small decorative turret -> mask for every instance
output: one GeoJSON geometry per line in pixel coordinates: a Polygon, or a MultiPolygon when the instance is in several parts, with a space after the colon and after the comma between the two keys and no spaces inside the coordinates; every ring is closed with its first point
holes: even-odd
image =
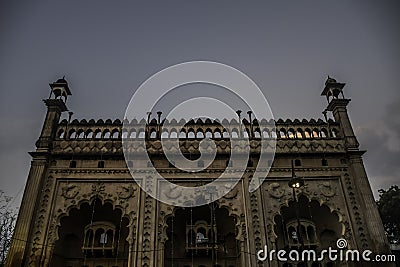
{"type": "Polygon", "coordinates": [[[339,99],[339,95],[341,95],[343,100],[344,99],[345,99],[343,92],[343,89],[345,85],[345,83],[338,83],[335,79],[328,76],[327,80],[325,82],[325,86],[322,93],[321,94],[322,96],[326,96],[328,103],[330,102],[330,98],[339,99]]]}
{"type": "Polygon", "coordinates": [[[68,85],[68,83],[65,79],[65,76],[62,77],[55,82],[49,84],[51,90],[49,98],[50,100],[53,94],[54,95],[54,99],[64,98],[64,102],[66,102],[67,98],[68,95],[72,95],[68,85]]]}
{"type": "Polygon", "coordinates": [[[331,111],[336,122],[340,123],[342,136],[346,139],[346,146],[348,150],[358,150],[359,144],[356,138],[348,115],[347,110],[347,106],[351,99],[346,99],[343,93],[343,89],[346,83],[338,83],[335,79],[328,76],[327,80],[325,82],[325,86],[321,94],[322,96],[326,96],[328,103],[328,105],[325,111],[324,116],[326,116],[326,111],[331,111]]]}
{"type": "Polygon", "coordinates": [[[59,121],[62,112],[68,111],[65,103],[68,95],[72,95],[67,82],[64,77],[59,79],[55,82],[48,84],[50,85],[51,91],[48,99],[43,100],[47,107],[47,112],[43,126],[41,134],[36,144],[38,151],[48,151],[50,147],[52,141],[55,135],[55,126],[59,121]]]}

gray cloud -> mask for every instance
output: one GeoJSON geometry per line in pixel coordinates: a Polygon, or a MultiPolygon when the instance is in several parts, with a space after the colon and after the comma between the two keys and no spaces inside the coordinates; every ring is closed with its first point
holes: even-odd
{"type": "Polygon", "coordinates": [[[373,185],[375,196],[378,195],[377,190],[381,188],[386,189],[392,185],[396,184],[400,184],[400,163],[400,117],[398,116],[400,113],[400,97],[385,107],[381,118],[377,121],[371,121],[371,123],[365,126],[356,128],[356,133],[360,142],[362,147],[368,150],[364,157],[364,159],[372,186],[373,185]]]}

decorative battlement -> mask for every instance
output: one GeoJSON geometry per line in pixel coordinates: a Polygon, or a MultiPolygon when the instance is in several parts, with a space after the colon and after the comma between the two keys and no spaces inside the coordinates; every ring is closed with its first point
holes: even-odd
{"type": "Polygon", "coordinates": [[[243,138],[256,139],[264,138],[277,139],[335,139],[340,138],[340,125],[331,119],[326,122],[320,119],[303,120],[301,121],[297,119],[293,121],[289,119],[285,120],[269,121],[264,120],[260,123],[265,127],[260,127],[258,121],[254,119],[251,125],[245,118],[240,125],[237,120],[233,119],[229,121],[225,119],[221,122],[217,120],[213,121],[209,119],[203,120],[199,119],[195,121],[191,120],[187,122],[183,120],[178,121],[174,120],[169,121],[163,120],[160,125],[154,119],[147,124],[144,118],[140,121],[135,120],[122,122],[118,119],[113,121],[109,119],[105,121],[101,119],[96,121],[92,119],[88,121],[84,119],[79,121],[76,119],[69,123],[65,119],[58,124],[56,140],[75,140],[86,139],[103,140],[127,138],[137,139],[146,138],[150,140],[155,140],[160,138],[199,139],[207,138],[216,139],[243,138]],[[221,126],[223,125],[229,125],[229,127],[221,126]]]}
{"type": "Polygon", "coordinates": [[[240,125],[236,119],[230,121],[224,120],[222,124],[218,121],[204,120],[191,120],[187,122],[172,120],[168,122],[164,120],[159,124],[153,120],[147,125],[144,119],[139,122],[135,120],[122,122],[118,119],[114,120],[79,120],[75,119],[69,123],[65,119],[57,126],[57,135],[53,143],[53,154],[94,154],[98,153],[107,154],[122,154],[122,144],[121,140],[126,138],[131,141],[132,149],[140,151],[146,150],[151,154],[159,154],[175,145],[173,141],[179,138],[179,145],[182,153],[197,153],[201,140],[205,138],[213,139],[219,154],[229,154],[231,149],[230,144],[230,139],[249,138],[251,153],[259,153],[261,148],[261,136],[265,140],[276,140],[276,153],[343,153],[346,149],[341,135],[340,125],[332,120],[324,121],[320,119],[302,120],[293,120],[262,121],[263,129],[255,119],[251,125],[245,118],[240,125]],[[160,138],[165,142],[163,147],[160,138]],[[146,139],[146,147],[142,141],[146,139]]]}
{"type": "MultiPolygon", "coordinates": [[[[168,120],[161,118],[162,112],[156,112],[157,116],[151,119],[151,112],[147,112],[147,117],[139,121],[135,119],[131,121],[93,119],[71,120],[72,112],[68,112],[70,117],[59,122],[58,119],[65,108],[52,113],[52,105],[47,112],[57,119],[46,119],[45,127],[53,130],[40,138],[45,145],[43,150],[48,151],[52,142],[52,154],[80,154],[84,155],[100,153],[105,154],[122,154],[122,140],[130,140],[133,150],[147,149],[149,153],[158,154],[163,153],[163,149],[167,149],[179,139],[180,150],[184,153],[198,153],[199,144],[205,138],[214,140],[218,153],[225,154],[230,153],[231,139],[249,139],[251,153],[259,153],[262,145],[261,140],[265,140],[272,149],[276,145],[276,153],[342,153],[349,148],[357,150],[358,144],[351,129],[345,108],[339,109],[337,103],[350,100],[344,99],[343,90],[344,84],[338,83],[335,79],[328,77],[322,95],[327,96],[328,104],[333,107],[323,111],[325,119],[280,120],[253,119],[251,110],[247,112],[248,118],[240,117],[241,111],[237,110],[238,119],[224,120],[199,119],[186,121],[182,119],[178,121],[174,119],[168,120]],[[327,111],[332,111],[335,120],[327,119],[327,111]],[[341,94],[342,99],[338,99],[341,94]]],[[[66,101],[67,96],[71,94],[68,84],[63,77],[50,85],[51,93],[48,101],[66,101]]]]}
{"type": "MultiPolygon", "coordinates": [[[[150,153],[162,153],[161,138],[165,145],[179,139],[180,150],[184,153],[197,153],[199,144],[204,138],[213,139],[220,153],[229,153],[231,139],[249,139],[252,153],[258,153],[261,146],[261,140],[268,141],[276,141],[277,152],[294,153],[302,152],[309,153],[319,152],[324,153],[341,153],[349,149],[358,150],[358,144],[354,136],[345,108],[339,108],[337,102],[350,101],[344,98],[343,91],[344,83],[338,83],[335,79],[328,77],[322,95],[327,96],[328,103],[331,107],[323,112],[325,119],[281,120],[253,119],[251,110],[247,112],[249,117],[243,119],[240,115],[243,111],[237,110],[238,119],[224,120],[199,119],[186,121],[182,119],[178,121],[174,119],[169,121],[161,118],[162,112],[156,112],[157,116],[151,119],[151,112],[147,112],[147,117],[139,121],[135,119],[131,121],[93,119],[71,120],[72,112],[69,112],[69,118],[51,125],[54,130],[52,137],[53,147],[53,153],[100,153],[122,153],[122,140],[128,139],[136,149],[148,149],[150,153]],[[335,120],[327,119],[327,111],[332,111],[335,120]],[[338,99],[341,94],[342,99],[338,99]],[[147,147],[143,147],[145,142],[147,147]]],[[[64,79],[51,84],[52,92],[57,100],[70,94],[68,84],[64,79]]]]}

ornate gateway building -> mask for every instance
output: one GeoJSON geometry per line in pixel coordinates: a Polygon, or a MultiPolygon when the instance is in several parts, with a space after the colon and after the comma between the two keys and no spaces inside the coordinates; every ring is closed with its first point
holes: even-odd
{"type": "MultiPolygon", "coordinates": [[[[47,111],[42,130],[33,152],[31,166],[6,266],[124,267],[129,266],[208,267],[293,266],[367,266],[360,262],[336,262],[327,258],[320,261],[305,261],[289,260],[281,263],[275,257],[260,261],[256,253],[266,247],[270,250],[295,250],[314,249],[318,252],[329,247],[337,249],[337,239],[344,238],[348,249],[370,250],[374,253],[389,253],[388,244],[363,164],[361,151],[349,119],[346,108],[350,100],[343,96],[343,84],[329,77],[321,94],[328,99],[324,120],[276,120],[273,127],[261,128],[257,120],[241,118],[227,122],[227,128],[217,121],[205,120],[190,121],[180,128],[173,128],[175,121],[170,121],[168,129],[164,127],[160,112],[157,119],[148,118],[145,128],[138,128],[135,120],[128,122],[127,129],[120,120],[72,120],[60,120],[62,113],[67,112],[66,100],[71,93],[65,78],[50,84],[51,96],[44,100],[47,111]],[[196,186],[207,184],[218,176],[231,164],[229,143],[231,138],[250,138],[250,156],[244,174],[234,188],[222,198],[206,205],[195,207],[182,207],[164,204],[145,193],[131,176],[129,168],[146,175],[145,169],[151,163],[165,179],[175,183],[196,186]],[[199,142],[204,138],[213,138],[218,152],[213,162],[204,171],[195,174],[182,171],[164,157],[160,138],[179,139],[180,151],[189,159],[197,159],[199,152],[199,142]],[[260,137],[276,139],[276,153],[269,174],[257,190],[249,193],[249,184],[259,159],[260,137]],[[122,138],[145,140],[146,146],[138,145],[134,149],[147,151],[151,160],[124,161],[122,138]],[[327,119],[327,112],[331,112],[334,119],[327,119]]],[[[171,198],[178,197],[180,193],[172,187],[165,193],[171,198]]]]}

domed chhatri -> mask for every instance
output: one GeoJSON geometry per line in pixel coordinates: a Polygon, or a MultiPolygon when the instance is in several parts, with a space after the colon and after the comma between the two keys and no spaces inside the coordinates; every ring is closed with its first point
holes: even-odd
{"type": "Polygon", "coordinates": [[[58,99],[63,97],[65,102],[66,102],[67,98],[67,96],[72,95],[67,81],[66,80],[64,75],[63,77],[54,82],[49,84],[51,90],[50,94],[49,99],[54,95],[54,99],[58,99]]]}
{"type": "Polygon", "coordinates": [[[329,76],[325,82],[325,86],[321,94],[322,96],[326,96],[326,97],[329,103],[331,99],[331,98],[336,99],[340,98],[339,97],[340,94],[344,100],[344,98],[343,89],[345,85],[345,83],[341,83],[337,82],[337,80],[329,76]]]}

